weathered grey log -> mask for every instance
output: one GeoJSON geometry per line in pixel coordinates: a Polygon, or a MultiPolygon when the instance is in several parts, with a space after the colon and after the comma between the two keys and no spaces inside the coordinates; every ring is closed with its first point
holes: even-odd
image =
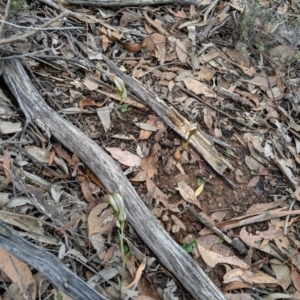
{"type": "Polygon", "coordinates": [[[87,0],[66,0],[63,2],[70,4],[77,5],[81,5],[91,7],[123,7],[138,6],[155,5],[172,4],[189,5],[193,5],[197,7],[201,6],[201,3],[205,1],[201,0],[97,0],[91,0],[93,1],[87,0]]]}
{"type": "Polygon", "coordinates": [[[44,249],[32,244],[20,236],[4,222],[0,219],[0,245],[14,256],[41,272],[51,281],[54,286],[74,299],[79,300],[105,300],[106,298],[101,295],[89,286],[81,279],[69,269],[55,256],[44,249]]]}
{"type": "Polygon", "coordinates": [[[153,252],[160,261],[178,280],[195,299],[226,299],[222,293],[198,265],[172,238],[162,227],[153,216],[136,192],[125,176],[120,168],[108,154],[82,132],[74,126],[62,118],[46,104],[32,83],[20,62],[17,60],[6,60],[3,76],[4,80],[19,103],[22,103],[34,122],[47,132],[51,132],[52,135],[73,152],[92,170],[103,184],[108,192],[113,192],[121,194],[124,200],[129,222],[133,227],[144,242],[153,252]]]}

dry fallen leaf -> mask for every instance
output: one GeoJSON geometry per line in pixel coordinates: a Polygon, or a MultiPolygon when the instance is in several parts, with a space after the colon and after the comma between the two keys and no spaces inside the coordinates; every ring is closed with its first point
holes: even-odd
{"type": "Polygon", "coordinates": [[[250,247],[256,248],[259,249],[261,248],[263,244],[262,243],[263,241],[267,242],[278,237],[281,238],[283,237],[283,232],[279,230],[277,230],[275,226],[271,225],[269,229],[265,231],[261,231],[259,234],[255,235],[252,234],[247,232],[246,227],[243,227],[240,232],[240,237],[243,242],[250,247]]]}
{"type": "Polygon", "coordinates": [[[87,106],[93,106],[102,107],[105,103],[107,101],[105,101],[101,103],[95,101],[87,98],[82,99],[79,103],[79,107],[82,109],[87,106]]]}
{"type": "Polygon", "coordinates": [[[135,53],[139,52],[142,48],[142,44],[135,43],[129,42],[120,42],[120,43],[127,51],[131,53],[135,53]]]}
{"type": "Polygon", "coordinates": [[[187,78],[183,78],[183,82],[185,83],[187,89],[188,89],[193,92],[197,95],[202,94],[207,97],[212,97],[212,98],[217,96],[214,91],[210,89],[207,85],[195,79],[188,77],[187,78]]]}
{"type": "Polygon", "coordinates": [[[250,187],[255,187],[259,182],[260,176],[257,176],[253,177],[250,181],[247,186],[250,187]]]}
{"type": "Polygon", "coordinates": [[[227,48],[225,52],[235,64],[242,66],[243,69],[244,65],[246,68],[250,68],[250,61],[248,55],[243,51],[236,49],[231,49],[227,48]]]}
{"type": "Polygon", "coordinates": [[[203,247],[198,243],[197,242],[197,246],[202,258],[205,262],[206,264],[212,268],[213,268],[218,264],[224,264],[222,263],[228,264],[246,269],[250,266],[236,256],[225,256],[210,250],[206,249],[203,247]]]}
{"type": "Polygon", "coordinates": [[[3,159],[4,173],[9,182],[13,183],[12,182],[12,180],[10,170],[11,172],[10,168],[10,164],[9,153],[7,149],[4,154],[3,159]]]}
{"type": "Polygon", "coordinates": [[[0,131],[2,135],[15,133],[18,132],[22,131],[22,123],[20,122],[8,122],[0,120],[0,131]]]}
{"type": "Polygon", "coordinates": [[[126,150],[123,151],[122,149],[118,148],[113,148],[106,147],[105,149],[111,154],[113,158],[120,162],[122,164],[129,167],[137,167],[141,166],[142,159],[137,155],[133,154],[126,150]]]}
{"type": "Polygon", "coordinates": [[[143,261],[139,267],[136,273],[136,275],[134,279],[131,284],[127,285],[129,286],[124,287],[124,289],[128,289],[136,284],[139,280],[146,265],[146,256],[145,254],[143,261]]]}
{"type": "Polygon", "coordinates": [[[188,18],[187,17],[187,15],[183,9],[182,9],[179,11],[175,12],[170,8],[168,6],[166,7],[169,13],[173,15],[182,19],[188,18]]]}
{"type": "Polygon", "coordinates": [[[204,188],[204,183],[202,183],[197,189],[195,192],[195,196],[197,197],[198,196],[201,194],[204,188]]]}
{"type": "Polygon", "coordinates": [[[86,87],[88,90],[93,91],[97,89],[98,87],[98,83],[96,83],[96,82],[92,80],[87,77],[83,80],[83,83],[86,87]]]}
{"type": "Polygon", "coordinates": [[[147,21],[162,34],[166,36],[168,36],[168,32],[163,28],[162,24],[156,21],[151,19],[148,15],[146,11],[143,11],[143,14],[147,21]]]}
{"type": "Polygon", "coordinates": [[[157,33],[153,33],[151,36],[151,38],[156,48],[155,53],[156,58],[157,58],[160,63],[160,65],[164,64],[165,59],[166,55],[166,40],[165,36],[157,33]]]}
{"type": "Polygon", "coordinates": [[[36,283],[34,278],[28,265],[19,260],[12,255],[7,251],[0,246],[0,269],[10,278],[12,282],[16,284],[18,288],[18,299],[24,299],[28,300],[32,299],[36,299],[37,291],[36,283]]]}
{"type": "Polygon", "coordinates": [[[86,201],[92,206],[94,206],[96,200],[92,194],[91,190],[90,189],[88,178],[85,175],[80,168],[78,168],[76,178],[80,185],[81,189],[82,192],[86,201]]]}
{"type": "Polygon", "coordinates": [[[281,61],[284,62],[288,59],[292,59],[297,52],[297,50],[291,46],[283,45],[279,45],[272,48],[268,51],[272,59],[276,59],[281,61]]]}
{"type": "Polygon", "coordinates": [[[156,164],[157,151],[154,151],[152,154],[147,157],[143,158],[142,157],[141,165],[141,169],[137,175],[133,178],[130,180],[135,181],[146,181],[147,177],[148,178],[150,179],[156,172],[157,167],[156,164]]]}
{"type": "Polygon", "coordinates": [[[185,231],[186,231],[186,228],[182,221],[174,215],[171,215],[171,218],[175,224],[176,225],[185,231]]]}
{"type": "Polygon", "coordinates": [[[114,225],[115,227],[116,218],[114,214],[112,209],[108,208],[109,204],[110,203],[101,203],[92,209],[88,217],[88,234],[90,238],[93,234],[100,233],[104,233],[111,229],[114,225]]]}
{"type": "Polygon", "coordinates": [[[178,39],[176,39],[176,50],[177,56],[179,60],[182,64],[186,64],[187,63],[188,55],[188,47],[190,46],[190,42],[184,41],[182,41],[178,39]]]}
{"type": "Polygon", "coordinates": [[[155,199],[160,202],[166,207],[168,207],[167,197],[166,196],[154,183],[150,178],[147,178],[146,180],[146,184],[147,190],[148,192],[152,192],[152,198],[155,199]]]}
{"type": "MultiPolygon", "coordinates": [[[[290,286],[291,282],[291,275],[289,267],[283,262],[282,262],[279,260],[275,259],[271,259],[270,262],[271,267],[273,270],[276,276],[276,279],[280,282],[284,289],[285,291],[290,286]]],[[[300,284],[300,279],[299,282],[300,284]]]]}
{"type": "Polygon", "coordinates": [[[178,187],[176,188],[180,193],[184,200],[190,203],[195,205],[202,210],[200,203],[198,201],[194,191],[190,186],[189,187],[185,181],[181,181],[179,182],[178,183],[178,187]]]}
{"type": "Polygon", "coordinates": [[[248,208],[248,209],[246,212],[247,215],[251,214],[260,213],[267,211],[270,209],[274,208],[280,206],[278,207],[283,207],[287,205],[285,201],[279,201],[275,202],[265,203],[260,203],[254,204],[248,208]]]}
{"type": "Polygon", "coordinates": [[[255,272],[255,273],[249,270],[236,268],[236,269],[231,270],[224,275],[223,279],[223,283],[225,284],[234,281],[246,282],[252,285],[256,284],[258,285],[271,284],[275,284],[281,286],[281,285],[276,279],[269,275],[261,271],[255,272]]]}
{"type": "Polygon", "coordinates": [[[293,268],[291,272],[291,278],[295,288],[296,288],[299,293],[300,291],[300,274],[298,272],[296,268],[293,268]]]}

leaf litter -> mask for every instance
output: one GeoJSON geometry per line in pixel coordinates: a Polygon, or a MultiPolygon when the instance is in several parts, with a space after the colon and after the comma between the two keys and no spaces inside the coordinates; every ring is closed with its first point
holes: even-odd
{"type": "MultiPolygon", "coordinates": [[[[74,6],[73,16],[58,26],[86,26],[87,30],[80,33],[70,29],[68,34],[63,30],[41,32],[15,44],[14,51],[20,50],[29,70],[35,73],[41,84],[38,88],[47,101],[61,114],[107,150],[121,167],[147,206],[176,241],[182,245],[190,235],[190,244],[196,241],[197,245],[191,254],[218,287],[223,290],[227,299],[253,299],[251,295],[265,299],[299,299],[300,258],[299,249],[300,154],[299,93],[299,38],[300,26],[294,14],[299,8],[297,2],[281,3],[270,0],[255,4],[245,1],[203,1],[199,9],[191,5],[170,4],[123,9],[95,8],[83,9],[74,6]],[[193,123],[198,123],[198,129],[204,132],[217,150],[235,169],[225,175],[236,184],[236,189],[231,189],[189,145],[155,114],[146,110],[145,104],[131,93],[129,85],[126,99],[122,100],[101,57],[104,52],[118,67],[149,88],[171,107],[193,123]],[[237,238],[247,246],[247,254],[242,256],[216,233],[188,213],[186,207],[195,205],[211,224],[230,238],[237,238]],[[274,271],[268,273],[266,266],[274,271]]],[[[34,127],[24,127],[25,133],[21,135],[23,117],[11,104],[6,90],[0,98],[1,160],[1,219],[13,226],[23,236],[36,241],[59,256],[65,264],[78,265],[77,274],[112,299],[119,299],[118,278],[123,274],[115,214],[102,199],[107,192],[99,181],[77,157],[34,127]],[[61,235],[54,233],[52,225],[73,236],[70,244],[61,235]],[[26,194],[24,198],[19,197],[18,193],[26,194]]],[[[191,299],[167,272],[159,273],[160,265],[142,243],[128,223],[126,234],[128,241],[126,269],[122,294],[140,299],[160,299],[165,292],[172,299],[191,299]],[[161,289],[155,284],[161,275],[161,289]],[[155,269],[150,268],[153,260],[155,269]]],[[[9,293],[17,298],[35,299],[37,283],[32,268],[3,252],[0,267],[5,276],[7,291],[3,292],[3,299],[9,293]]],[[[34,11],[28,10],[28,15],[20,15],[19,22],[28,26],[37,22],[34,11]]],[[[37,2],[38,10],[47,6],[37,2]]],[[[49,10],[47,18],[54,17],[49,10]]]]}

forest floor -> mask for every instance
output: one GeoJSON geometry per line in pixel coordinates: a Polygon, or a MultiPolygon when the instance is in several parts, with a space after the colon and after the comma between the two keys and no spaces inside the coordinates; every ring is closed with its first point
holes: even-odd
{"type": "MultiPolygon", "coordinates": [[[[81,130],[111,155],[159,223],[195,260],[228,299],[300,299],[300,205],[300,34],[299,1],[272,1],[202,1],[200,6],[173,4],[138,6],[101,7],[76,5],[64,0],[59,4],[46,0],[30,4],[19,0],[1,4],[1,14],[7,23],[1,23],[3,53],[1,64],[9,57],[20,60],[35,86],[47,104],[65,119],[81,130]],[[168,125],[132,92],[131,86],[114,74],[101,58],[103,53],[124,72],[189,121],[191,125],[184,139],[168,125]],[[229,167],[218,175],[212,167],[192,146],[191,140],[197,131],[201,132],[229,167]],[[218,228],[230,239],[238,238],[246,250],[241,254],[213,229],[218,228]],[[67,9],[71,12],[66,17],[47,26],[47,30],[33,30],[67,9]],[[201,219],[211,224],[210,230],[201,219]],[[33,33],[24,39],[25,32],[33,33]]],[[[0,103],[1,165],[0,219],[11,225],[24,237],[54,254],[80,277],[108,299],[193,299],[179,281],[160,263],[127,223],[125,227],[124,253],[120,245],[120,235],[113,212],[102,205],[110,196],[101,182],[70,149],[64,148],[63,142],[52,139],[32,126],[25,127],[25,118],[18,103],[2,81],[0,103]],[[49,226],[53,221],[34,206],[26,193],[17,189],[13,173],[19,173],[26,189],[40,188],[50,208],[64,217],[76,238],[69,240],[49,226]],[[138,259],[137,252],[146,254],[146,265],[138,259]]],[[[49,281],[42,288],[35,269],[15,262],[16,273],[10,272],[12,265],[8,254],[3,251],[0,257],[1,280],[0,287],[2,299],[69,299],[67,295],[56,290],[49,281]],[[32,294],[28,295],[28,285],[33,285],[32,294]]]]}

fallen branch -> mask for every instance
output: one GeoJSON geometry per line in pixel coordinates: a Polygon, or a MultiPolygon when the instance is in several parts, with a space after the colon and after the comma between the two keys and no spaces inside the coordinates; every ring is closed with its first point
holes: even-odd
{"type": "Polygon", "coordinates": [[[88,285],[69,269],[54,255],[37,246],[32,244],[20,236],[0,219],[0,243],[2,247],[16,257],[42,273],[51,281],[54,286],[74,299],[79,300],[105,300],[106,298],[102,296],[88,285]]]}
{"type": "Polygon", "coordinates": [[[66,0],[66,3],[74,5],[81,5],[91,7],[123,7],[138,6],[155,5],[172,4],[189,5],[193,5],[197,7],[201,6],[202,1],[204,0],[97,0],[91,0],[93,1],[87,0],[66,0]]]}
{"type": "Polygon", "coordinates": [[[108,191],[118,193],[122,195],[124,200],[129,221],[140,237],[153,252],[160,261],[178,280],[195,299],[208,299],[225,300],[224,295],[214,284],[198,265],[172,238],[161,226],[153,216],[124,175],[121,169],[107,153],[81,131],[61,117],[46,104],[32,83],[21,64],[18,60],[6,60],[3,75],[4,80],[19,103],[37,125],[47,132],[50,133],[58,140],[78,156],[100,180],[108,191]]]}
{"type": "MultiPolygon", "coordinates": [[[[0,46],[6,44],[10,44],[17,41],[23,40],[37,33],[40,29],[44,29],[48,27],[48,26],[62,18],[66,17],[68,14],[67,10],[61,13],[61,14],[54,18],[44,23],[43,25],[39,26],[34,30],[26,32],[25,33],[21,35],[15,36],[9,37],[11,38],[0,39],[0,46]]],[[[4,24],[3,22],[2,24],[4,24]]]]}

